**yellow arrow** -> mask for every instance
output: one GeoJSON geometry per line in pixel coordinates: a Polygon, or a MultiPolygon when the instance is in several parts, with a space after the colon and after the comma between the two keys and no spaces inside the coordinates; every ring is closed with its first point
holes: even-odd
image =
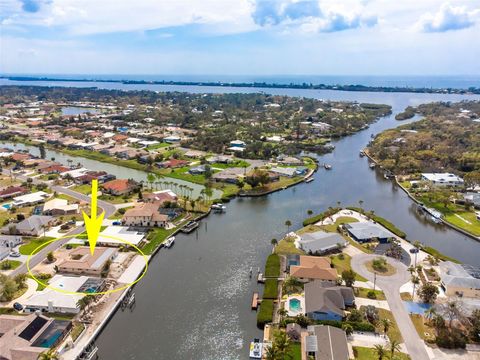
{"type": "Polygon", "coordinates": [[[95,178],[92,182],[91,205],[91,214],[90,218],[84,211],[83,216],[88,237],[89,244],[91,253],[93,255],[95,250],[96,244],[99,236],[100,230],[104,217],[105,213],[103,212],[97,217],[97,202],[98,182],[95,178]]]}

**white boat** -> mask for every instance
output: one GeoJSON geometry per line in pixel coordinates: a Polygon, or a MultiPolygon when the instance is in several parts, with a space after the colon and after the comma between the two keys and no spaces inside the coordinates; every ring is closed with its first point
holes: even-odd
{"type": "Polygon", "coordinates": [[[370,163],[369,166],[372,170],[373,169],[376,167],[376,164],[374,163],[370,163]]]}
{"type": "Polygon", "coordinates": [[[167,238],[167,239],[164,244],[165,247],[170,248],[173,244],[175,240],[175,237],[174,236],[167,238]]]}
{"type": "Polygon", "coordinates": [[[254,341],[250,343],[249,356],[252,359],[260,359],[262,358],[263,350],[263,343],[259,342],[259,339],[254,339],[254,341]]]}
{"type": "Polygon", "coordinates": [[[226,210],[226,206],[221,203],[216,203],[217,204],[213,204],[211,207],[214,211],[218,212],[222,212],[226,210]]]}
{"type": "Polygon", "coordinates": [[[305,180],[306,183],[310,183],[310,182],[314,181],[314,178],[312,177],[310,177],[305,180]]]}
{"type": "Polygon", "coordinates": [[[331,170],[332,169],[332,165],[328,164],[324,164],[324,168],[327,170],[331,170]]]}

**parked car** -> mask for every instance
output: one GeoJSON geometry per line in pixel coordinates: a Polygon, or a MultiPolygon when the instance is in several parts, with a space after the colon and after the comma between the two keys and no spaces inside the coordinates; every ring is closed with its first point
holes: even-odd
{"type": "Polygon", "coordinates": [[[116,225],[117,226],[121,225],[121,222],[119,221],[116,221],[112,222],[112,225],[116,225]]]}
{"type": "Polygon", "coordinates": [[[23,306],[20,303],[16,302],[13,304],[13,308],[18,311],[22,311],[23,310],[23,306]]]}
{"type": "Polygon", "coordinates": [[[21,255],[20,253],[16,251],[12,251],[10,254],[11,257],[20,257],[21,255]]]}

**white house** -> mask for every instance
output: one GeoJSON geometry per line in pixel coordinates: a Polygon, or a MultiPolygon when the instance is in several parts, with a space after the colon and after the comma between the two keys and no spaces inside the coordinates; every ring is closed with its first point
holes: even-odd
{"type": "Polygon", "coordinates": [[[44,202],[50,195],[49,194],[42,191],[38,191],[38,192],[28,194],[20,196],[13,198],[13,203],[11,204],[15,207],[18,207],[32,205],[44,202]]]}
{"type": "Polygon", "coordinates": [[[422,180],[427,181],[431,183],[436,186],[462,186],[464,183],[463,179],[451,173],[422,173],[422,180]]]}

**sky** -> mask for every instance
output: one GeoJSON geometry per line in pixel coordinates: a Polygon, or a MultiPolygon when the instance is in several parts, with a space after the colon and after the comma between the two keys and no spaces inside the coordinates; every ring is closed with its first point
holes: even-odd
{"type": "Polygon", "coordinates": [[[480,75],[480,0],[191,0],[0,0],[0,73],[91,74],[159,74],[300,75],[305,74],[330,75],[480,75]]]}

